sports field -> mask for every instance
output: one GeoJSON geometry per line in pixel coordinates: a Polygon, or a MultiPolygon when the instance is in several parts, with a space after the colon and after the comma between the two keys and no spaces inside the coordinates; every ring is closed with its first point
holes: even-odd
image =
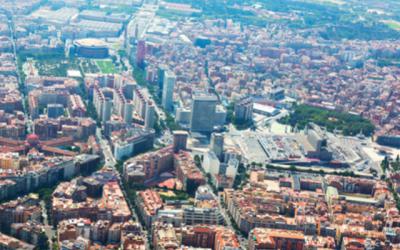
{"type": "Polygon", "coordinates": [[[117,73],[117,71],[112,61],[110,60],[96,60],[96,64],[100,71],[104,74],[112,74],[117,73]]]}
{"type": "Polygon", "coordinates": [[[393,20],[383,20],[382,22],[386,24],[389,27],[394,30],[400,31],[400,22],[393,20]]]}

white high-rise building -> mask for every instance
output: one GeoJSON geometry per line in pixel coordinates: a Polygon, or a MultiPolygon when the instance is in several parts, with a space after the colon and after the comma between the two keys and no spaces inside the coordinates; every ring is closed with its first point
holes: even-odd
{"type": "Polygon", "coordinates": [[[239,166],[239,161],[236,159],[230,159],[228,162],[225,175],[228,177],[232,178],[234,180],[237,174],[239,166]]]}
{"type": "Polygon", "coordinates": [[[106,98],[103,105],[102,116],[102,121],[105,122],[109,120],[110,120],[112,114],[113,104],[113,100],[110,98],[106,98]]]}
{"type": "Polygon", "coordinates": [[[190,123],[190,128],[191,132],[210,133],[212,132],[215,124],[215,120],[216,106],[218,102],[218,98],[214,94],[204,93],[196,93],[193,95],[192,108],[190,123]]]}
{"type": "Polygon", "coordinates": [[[224,143],[224,135],[221,133],[212,133],[211,138],[210,148],[216,155],[220,160],[222,160],[224,143]]]}
{"type": "Polygon", "coordinates": [[[214,151],[209,151],[208,153],[204,155],[204,158],[202,166],[204,170],[206,173],[210,173],[212,176],[218,174],[219,174],[220,168],[220,162],[214,151]]]}
{"type": "Polygon", "coordinates": [[[93,99],[93,103],[95,107],[98,116],[101,121],[104,122],[108,121],[111,117],[113,109],[113,90],[109,88],[95,88],[94,90],[93,99]]]}
{"type": "Polygon", "coordinates": [[[155,107],[153,103],[149,101],[149,102],[146,103],[146,107],[145,122],[145,128],[148,129],[152,129],[154,127],[155,121],[155,107]]]}
{"type": "Polygon", "coordinates": [[[171,112],[173,109],[173,100],[174,86],[176,81],[176,77],[174,73],[170,71],[166,71],[164,77],[163,89],[162,94],[162,105],[165,110],[169,112],[171,112]]]}
{"type": "Polygon", "coordinates": [[[126,103],[125,101],[124,107],[124,111],[123,118],[125,122],[129,124],[130,123],[132,122],[133,112],[134,106],[133,108],[133,103],[131,101],[127,101],[126,103]]]}

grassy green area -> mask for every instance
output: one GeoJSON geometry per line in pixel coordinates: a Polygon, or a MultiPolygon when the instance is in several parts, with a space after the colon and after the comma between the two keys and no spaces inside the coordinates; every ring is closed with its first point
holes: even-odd
{"type": "Polygon", "coordinates": [[[381,21],[385,24],[390,28],[397,31],[400,31],[400,22],[393,20],[384,20],[386,21],[381,21]]]}
{"type": "Polygon", "coordinates": [[[400,210],[400,197],[397,191],[395,190],[392,179],[386,177],[387,170],[389,170],[393,173],[394,172],[398,172],[400,169],[400,156],[398,155],[395,160],[391,162],[386,156],[382,162],[381,161],[381,166],[383,173],[381,179],[386,181],[388,185],[389,189],[392,193],[398,209],[400,210]]]}
{"type": "Polygon", "coordinates": [[[101,73],[106,74],[113,74],[118,72],[116,68],[115,67],[114,63],[110,60],[96,60],[96,64],[98,68],[101,72],[101,73]]]}
{"type": "Polygon", "coordinates": [[[238,170],[238,174],[236,176],[233,187],[236,189],[244,185],[242,184],[246,183],[249,178],[249,174],[246,171],[246,169],[243,163],[242,162],[239,166],[238,170]]]}
{"type": "MultiPolygon", "coordinates": [[[[353,39],[371,40],[400,39],[400,30],[395,30],[389,27],[375,16],[366,13],[364,1],[357,3],[352,2],[352,11],[344,7],[347,3],[345,0],[277,0],[271,1],[239,0],[218,1],[200,0],[167,0],[173,2],[191,4],[194,8],[203,10],[200,14],[193,15],[194,18],[219,18],[225,20],[230,19],[236,22],[240,22],[244,26],[249,25],[264,26],[272,22],[277,23],[282,23],[294,29],[320,28],[320,34],[322,38],[330,40],[353,39]],[[295,14],[295,18],[290,20],[283,18],[275,19],[260,15],[253,11],[239,7],[245,5],[251,6],[256,3],[261,5],[263,9],[273,12],[278,13],[284,18],[286,14],[295,14]]],[[[398,7],[393,7],[393,13],[398,13],[398,7]]]]}
{"type": "Polygon", "coordinates": [[[49,76],[66,77],[68,72],[68,70],[79,70],[79,66],[74,61],[66,60],[50,59],[45,60],[35,61],[35,67],[38,69],[39,75],[45,76],[49,76]]]}
{"type": "MultiPolygon", "coordinates": [[[[157,93],[159,90],[155,87],[157,86],[146,81],[146,74],[144,70],[137,67],[134,67],[133,72],[133,76],[138,84],[141,86],[146,87],[156,103],[160,105],[161,104],[161,100],[158,95],[157,93]]],[[[133,66],[132,62],[131,63],[133,66]]]]}
{"type": "MultiPolygon", "coordinates": [[[[191,18],[212,18],[231,19],[236,22],[240,21],[243,25],[247,25],[264,26],[268,23],[266,17],[259,16],[251,11],[245,10],[241,8],[233,5],[237,4],[241,5],[245,2],[237,0],[231,0],[227,2],[223,1],[214,1],[200,0],[196,1],[180,0],[169,0],[169,2],[175,2],[179,3],[190,4],[193,8],[198,9],[203,11],[200,13],[196,13],[192,14],[191,18]]],[[[180,18],[179,14],[172,13],[167,10],[160,9],[157,14],[165,18],[175,20],[180,18]]],[[[248,1],[249,3],[252,1],[248,1]]]]}
{"type": "Polygon", "coordinates": [[[172,195],[170,195],[166,192],[161,192],[159,193],[161,198],[165,201],[170,200],[188,200],[190,197],[186,192],[182,191],[169,191],[174,194],[172,195]]]}
{"type": "MultiPolygon", "coordinates": [[[[157,92],[158,91],[155,87],[155,86],[151,84],[146,81],[145,74],[144,70],[137,67],[134,67],[133,72],[133,76],[138,84],[141,86],[147,87],[147,88],[153,99],[159,106],[161,104],[161,100],[158,95],[157,92]]],[[[167,127],[173,130],[179,129],[179,126],[176,124],[174,119],[167,113],[166,112],[167,117],[166,122],[163,121],[159,119],[158,115],[156,113],[156,121],[154,127],[155,131],[157,135],[160,135],[163,130],[167,127]]]]}
{"type": "Polygon", "coordinates": [[[99,73],[100,71],[97,65],[94,61],[90,60],[82,60],[81,59],[80,64],[82,71],[84,74],[99,73]]]}
{"type": "MultiPolygon", "coordinates": [[[[316,174],[323,175],[327,174],[323,169],[319,170],[315,170],[311,168],[304,168],[293,166],[293,165],[289,167],[290,168],[274,165],[266,164],[264,168],[269,169],[281,171],[281,170],[285,171],[298,172],[316,174]]],[[[341,170],[337,171],[329,172],[329,174],[334,175],[352,177],[364,177],[362,176],[357,174],[350,170],[340,171],[341,170]]]]}
{"type": "Polygon", "coordinates": [[[167,127],[172,131],[176,130],[180,130],[183,129],[179,126],[180,125],[176,123],[174,118],[173,118],[169,112],[165,112],[166,116],[165,125],[167,127]]]}
{"type": "Polygon", "coordinates": [[[328,4],[343,5],[347,2],[340,0],[308,0],[308,1],[313,3],[328,4]]]}
{"type": "Polygon", "coordinates": [[[73,58],[66,58],[64,53],[63,52],[41,53],[25,53],[23,52],[18,54],[18,64],[22,66],[29,57],[35,62],[35,66],[38,70],[39,75],[46,76],[54,76],[63,77],[67,76],[67,70],[79,70],[79,64],[77,59],[73,58]]]}
{"type": "Polygon", "coordinates": [[[67,76],[68,70],[79,70],[79,65],[78,61],[74,58],[67,58],[62,54],[51,54],[51,53],[47,56],[39,54],[36,55],[24,54],[19,55],[19,59],[18,60],[21,65],[26,62],[27,59],[30,58],[35,62],[35,66],[38,70],[39,75],[46,76],[52,76],[63,77],[67,76]]]}
{"type": "Polygon", "coordinates": [[[393,66],[400,67],[400,60],[395,56],[397,55],[386,57],[384,56],[386,55],[382,55],[377,57],[377,65],[380,67],[384,67],[393,66]]]}
{"type": "Polygon", "coordinates": [[[45,187],[38,190],[37,193],[39,194],[39,198],[44,201],[47,212],[48,220],[49,224],[52,224],[51,208],[52,200],[52,195],[54,191],[58,185],[58,183],[52,187],[45,187]]]}
{"type": "Polygon", "coordinates": [[[156,14],[158,14],[156,15],[162,18],[164,18],[174,21],[176,21],[182,18],[182,17],[174,13],[169,12],[163,9],[159,9],[156,14]]]}
{"type": "Polygon", "coordinates": [[[294,112],[281,120],[282,123],[291,125],[292,127],[296,126],[300,129],[304,129],[307,124],[311,122],[323,127],[327,128],[327,130],[332,132],[336,129],[342,131],[344,135],[356,135],[361,132],[366,136],[370,136],[374,131],[374,125],[370,121],[359,116],[347,113],[324,109],[307,105],[302,104],[294,107],[294,112]]]}

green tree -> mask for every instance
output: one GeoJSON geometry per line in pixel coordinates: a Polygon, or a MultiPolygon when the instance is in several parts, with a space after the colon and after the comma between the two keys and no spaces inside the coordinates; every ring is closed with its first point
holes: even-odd
{"type": "Polygon", "coordinates": [[[393,170],[394,171],[396,172],[400,170],[400,159],[399,155],[397,155],[396,160],[393,162],[392,162],[391,166],[393,170]]]}
{"type": "Polygon", "coordinates": [[[195,155],[194,158],[193,157],[195,163],[198,168],[201,168],[202,163],[201,165],[201,159],[199,155],[195,155]]]}
{"type": "Polygon", "coordinates": [[[44,233],[46,232],[42,232],[39,234],[38,241],[36,249],[39,250],[49,250],[50,248],[48,238],[46,234],[44,233]]]}
{"type": "Polygon", "coordinates": [[[280,122],[282,123],[291,125],[292,127],[296,127],[300,129],[304,129],[310,122],[314,123],[322,127],[324,127],[331,132],[337,129],[342,131],[344,135],[358,135],[361,131],[364,135],[369,136],[374,132],[375,127],[370,121],[359,116],[347,113],[324,109],[323,108],[315,107],[308,105],[303,104],[294,106],[294,111],[287,117],[281,119],[280,122]]]}
{"type": "Polygon", "coordinates": [[[384,173],[386,173],[387,169],[388,171],[389,165],[389,161],[387,157],[385,157],[381,163],[381,167],[384,173]]]}

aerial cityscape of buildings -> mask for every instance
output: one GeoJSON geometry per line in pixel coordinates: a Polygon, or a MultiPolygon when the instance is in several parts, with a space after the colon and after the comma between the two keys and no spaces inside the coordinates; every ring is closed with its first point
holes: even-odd
{"type": "Polygon", "coordinates": [[[156,250],[191,249],[230,250],[255,249],[303,250],[330,249],[353,250],[400,250],[400,27],[400,3],[395,0],[378,1],[334,0],[230,1],[186,0],[0,0],[0,250],[109,250],[113,249],[156,250]]]}

